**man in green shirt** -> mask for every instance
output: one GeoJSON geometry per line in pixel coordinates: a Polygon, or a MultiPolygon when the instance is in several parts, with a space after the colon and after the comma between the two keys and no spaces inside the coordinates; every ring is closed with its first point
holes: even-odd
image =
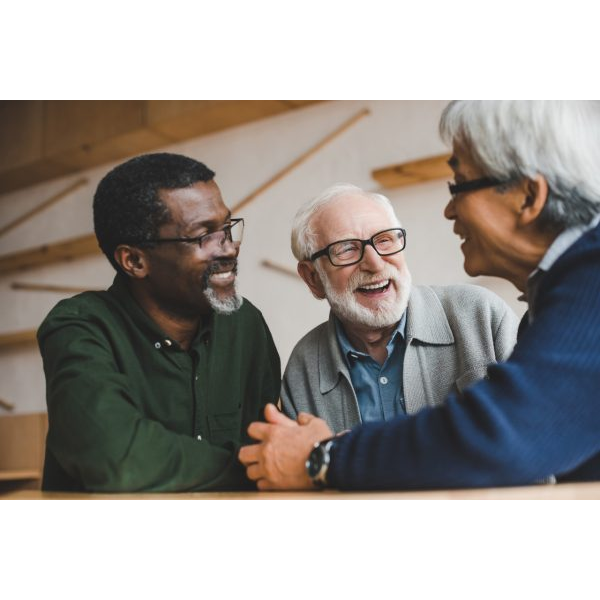
{"type": "Polygon", "coordinates": [[[250,441],[245,432],[249,423],[261,417],[265,404],[278,400],[280,380],[280,361],[270,333],[261,313],[235,290],[237,259],[243,231],[243,220],[232,218],[213,179],[215,174],[203,164],[183,156],[163,153],[139,156],[116,167],[99,184],[94,199],[94,226],[99,245],[117,272],[114,283],[106,292],[86,292],[58,303],[43,322],[37,334],[46,374],[49,423],[42,489],[103,492],[215,490],[253,488],[236,456],[239,446],[250,441]]]}

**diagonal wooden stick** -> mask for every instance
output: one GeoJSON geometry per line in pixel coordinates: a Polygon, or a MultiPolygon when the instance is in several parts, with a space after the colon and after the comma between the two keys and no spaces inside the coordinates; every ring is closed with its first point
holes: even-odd
{"type": "Polygon", "coordinates": [[[2,408],[8,411],[10,411],[14,410],[14,405],[8,402],[1,398],[0,399],[0,408],[2,408]]]}
{"type": "Polygon", "coordinates": [[[232,213],[235,213],[257,197],[260,194],[272,186],[290,172],[301,164],[331,141],[349,128],[366,115],[370,114],[370,110],[365,108],[360,111],[318,142],[317,144],[301,155],[252,192],[232,208],[232,213]]]}
{"type": "Polygon", "coordinates": [[[10,347],[33,343],[37,340],[36,333],[37,335],[37,330],[33,329],[34,330],[24,330],[6,333],[0,333],[0,350],[10,347]]]}
{"type": "Polygon", "coordinates": [[[292,269],[286,266],[281,265],[265,259],[261,262],[262,266],[269,268],[293,277],[298,279],[299,277],[298,273],[292,269]]]}
{"type": "Polygon", "coordinates": [[[13,282],[10,288],[17,290],[37,291],[48,292],[71,293],[75,294],[87,291],[102,291],[98,288],[65,286],[48,284],[40,284],[21,282],[13,282]]]}
{"type": "Polygon", "coordinates": [[[65,197],[76,189],[87,183],[87,179],[83,178],[78,180],[63,190],[59,192],[37,206],[6,225],[0,228],[0,236],[1,236],[40,212],[41,212],[65,197]]]}

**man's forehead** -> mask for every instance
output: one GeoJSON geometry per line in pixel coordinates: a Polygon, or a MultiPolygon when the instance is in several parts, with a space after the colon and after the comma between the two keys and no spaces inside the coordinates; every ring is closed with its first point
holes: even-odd
{"type": "Polygon", "coordinates": [[[366,235],[365,231],[373,230],[370,235],[380,230],[396,226],[397,222],[392,215],[392,211],[381,202],[372,198],[361,196],[343,197],[329,204],[317,216],[316,231],[319,236],[329,241],[334,238],[341,239],[366,235]]]}
{"type": "Polygon", "coordinates": [[[212,182],[198,182],[186,188],[164,189],[159,191],[159,196],[170,212],[172,221],[191,228],[216,223],[220,224],[232,215],[223,202],[218,186],[212,182]]]}
{"type": "Polygon", "coordinates": [[[158,195],[163,201],[172,199],[179,201],[191,200],[198,201],[208,201],[221,200],[221,195],[219,187],[213,179],[207,182],[199,181],[188,186],[179,188],[158,188],[158,195]]]}

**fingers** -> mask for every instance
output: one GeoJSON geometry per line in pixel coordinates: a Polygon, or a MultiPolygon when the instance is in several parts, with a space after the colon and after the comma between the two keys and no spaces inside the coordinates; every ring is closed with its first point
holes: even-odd
{"type": "Polygon", "coordinates": [[[257,440],[261,441],[267,438],[270,430],[272,426],[266,423],[258,422],[254,422],[249,425],[247,430],[250,437],[257,440]]]}
{"type": "Polygon", "coordinates": [[[239,450],[238,457],[241,463],[246,466],[258,462],[261,452],[260,444],[255,444],[251,445],[244,446],[239,450]]]}
{"type": "Polygon", "coordinates": [[[277,425],[292,426],[296,424],[293,420],[288,418],[282,413],[272,404],[267,404],[264,411],[265,418],[268,423],[277,425]]]}
{"type": "Polygon", "coordinates": [[[267,479],[259,479],[256,484],[258,490],[263,491],[273,490],[278,489],[272,485],[267,479]]]}
{"type": "Polygon", "coordinates": [[[246,474],[249,479],[256,481],[262,479],[264,476],[262,465],[258,464],[253,464],[248,466],[246,470],[246,474]]]}

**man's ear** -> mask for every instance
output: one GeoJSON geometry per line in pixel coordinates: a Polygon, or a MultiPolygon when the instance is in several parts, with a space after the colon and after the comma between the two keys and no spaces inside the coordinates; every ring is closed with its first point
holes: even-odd
{"type": "Polygon", "coordinates": [[[316,299],[324,299],[325,297],[324,287],[320,276],[316,270],[312,262],[306,260],[298,262],[297,269],[298,273],[305,282],[316,299]]]}
{"type": "Polygon", "coordinates": [[[549,189],[547,181],[543,176],[539,175],[532,179],[526,179],[523,184],[523,189],[525,196],[521,204],[519,214],[519,221],[522,226],[527,226],[531,224],[538,218],[545,206],[548,198],[549,189]]]}
{"type": "Polygon", "coordinates": [[[135,279],[143,279],[149,274],[149,265],[147,256],[144,250],[125,244],[119,244],[115,250],[113,255],[115,260],[127,275],[135,279]]]}

